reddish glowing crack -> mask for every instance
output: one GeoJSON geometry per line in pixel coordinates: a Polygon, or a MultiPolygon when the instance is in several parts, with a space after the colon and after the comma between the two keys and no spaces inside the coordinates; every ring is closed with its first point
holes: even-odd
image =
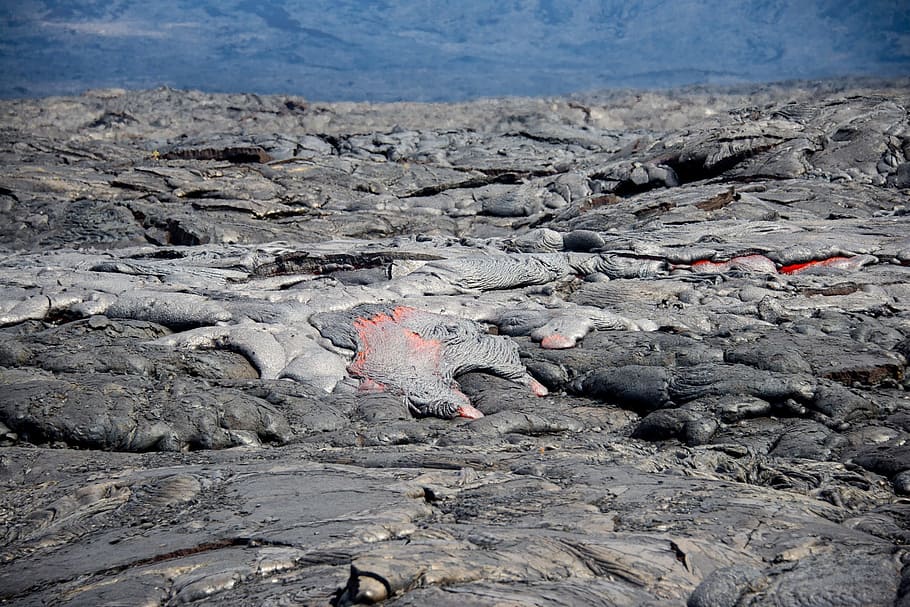
{"type": "Polygon", "coordinates": [[[721,273],[736,270],[753,273],[786,274],[795,274],[814,268],[831,268],[845,270],[857,270],[870,261],[870,256],[860,255],[852,257],[840,256],[833,256],[825,259],[789,264],[783,266],[778,269],[775,263],[766,256],[758,254],[734,257],[727,261],[698,260],[689,265],[692,270],[701,273],[721,273]]]}
{"type": "Polygon", "coordinates": [[[849,262],[851,258],[840,256],[836,256],[821,260],[816,260],[800,263],[786,265],[780,268],[780,273],[787,274],[794,274],[810,268],[821,267],[830,267],[848,269],[853,269],[849,262]]]}

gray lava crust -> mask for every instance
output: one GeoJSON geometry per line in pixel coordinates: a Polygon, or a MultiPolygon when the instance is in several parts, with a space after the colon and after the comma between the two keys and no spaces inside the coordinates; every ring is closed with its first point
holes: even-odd
{"type": "Polygon", "coordinates": [[[448,104],[317,104],[281,96],[214,95],[165,89],[92,91],[78,97],[0,102],[0,602],[12,605],[591,605],[765,606],[910,605],[910,209],[910,87],[904,82],[797,83],[738,91],[697,89],[448,104]]]}

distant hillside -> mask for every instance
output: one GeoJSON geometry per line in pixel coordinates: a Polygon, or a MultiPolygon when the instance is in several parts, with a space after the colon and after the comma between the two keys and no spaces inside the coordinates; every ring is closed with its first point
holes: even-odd
{"type": "Polygon", "coordinates": [[[0,7],[0,97],[72,93],[95,87],[147,88],[161,85],[208,90],[295,94],[318,100],[453,100],[482,96],[555,94],[623,86],[658,87],[695,83],[727,83],[856,75],[910,75],[910,11],[905,0],[649,0],[633,1],[561,0],[429,2],[309,0],[305,2],[248,0],[137,2],[133,0],[23,1],[0,7]]]}

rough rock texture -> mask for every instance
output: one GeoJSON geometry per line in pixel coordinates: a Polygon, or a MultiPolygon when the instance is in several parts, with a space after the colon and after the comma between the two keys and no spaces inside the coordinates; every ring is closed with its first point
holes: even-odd
{"type": "Polygon", "coordinates": [[[910,285],[910,127],[907,83],[823,84],[760,88],[751,95],[706,91],[489,101],[449,105],[309,104],[301,99],[173,91],[94,91],[80,97],[0,102],[0,600],[12,604],[492,605],[903,605],[909,601],[910,481],[910,285]]]}

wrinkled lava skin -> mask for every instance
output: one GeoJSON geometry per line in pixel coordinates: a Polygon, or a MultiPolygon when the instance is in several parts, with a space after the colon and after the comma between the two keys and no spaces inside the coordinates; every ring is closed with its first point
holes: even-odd
{"type": "Polygon", "coordinates": [[[329,313],[316,315],[320,330],[338,345],[356,348],[354,358],[348,369],[352,375],[362,380],[361,389],[384,390],[403,396],[410,410],[417,416],[478,418],[484,416],[459,389],[454,377],[469,370],[479,369],[528,385],[536,396],[546,396],[547,389],[527,374],[519,360],[517,347],[506,337],[490,335],[474,322],[421,311],[409,306],[387,306],[366,304],[340,314],[329,313]]]}

